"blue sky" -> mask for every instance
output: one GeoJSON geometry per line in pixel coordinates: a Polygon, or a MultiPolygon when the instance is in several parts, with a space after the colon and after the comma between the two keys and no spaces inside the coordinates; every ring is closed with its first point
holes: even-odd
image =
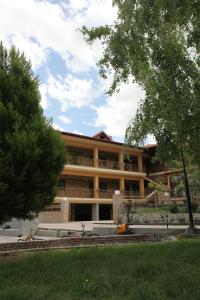
{"type": "Polygon", "coordinates": [[[134,84],[122,85],[119,93],[109,98],[105,93],[112,79],[111,77],[106,80],[100,79],[98,73],[98,69],[96,63],[102,52],[102,45],[97,41],[93,46],[89,46],[84,40],[82,34],[76,30],[84,25],[89,27],[106,24],[112,24],[116,18],[117,12],[112,6],[112,0],[14,0],[0,0],[0,40],[2,40],[5,46],[10,47],[13,43],[31,59],[34,71],[40,78],[40,89],[42,98],[41,103],[46,116],[53,119],[54,128],[62,130],[92,136],[97,132],[103,130],[117,141],[123,141],[124,137],[124,133],[128,123],[135,113],[138,101],[143,97],[143,92],[134,84]]]}

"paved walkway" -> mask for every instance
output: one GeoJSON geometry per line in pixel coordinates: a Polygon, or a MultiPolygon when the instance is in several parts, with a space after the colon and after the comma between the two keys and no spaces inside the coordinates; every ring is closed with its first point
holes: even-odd
{"type": "MultiPolygon", "coordinates": [[[[44,229],[57,230],[61,229],[65,230],[82,231],[82,224],[86,225],[85,226],[85,231],[92,231],[92,230],[94,226],[103,227],[116,228],[116,224],[115,223],[114,225],[112,221],[99,221],[93,222],[89,221],[85,221],[83,222],[79,222],[61,223],[57,223],[51,224],[53,223],[40,223],[39,226],[40,229],[44,229]]],[[[130,227],[132,228],[149,229],[167,229],[166,225],[131,225],[130,227]]],[[[3,243],[17,242],[18,241],[18,237],[6,236],[0,235],[0,244],[3,243]]],[[[185,229],[189,226],[187,225],[169,225],[168,229],[185,229]]],[[[55,239],[57,238],[53,237],[40,236],[37,238],[41,238],[43,240],[48,240],[55,239]]],[[[195,226],[200,229],[199,225],[195,226]]]]}
{"type": "MultiPolygon", "coordinates": [[[[116,227],[116,224],[112,224],[114,223],[111,221],[85,221],[84,222],[80,222],[60,223],[53,223],[55,224],[49,223],[41,223],[39,224],[39,228],[50,229],[58,229],[69,230],[82,231],[82,224],[86,225],[85,226],[85,230],[88,231],[92,231],[92,230],[94,226],[111,227],[116,227]]],[[[145,225],[132,225],[129,227],[134,228],[142,228],[151,229],[149,228],[157,229],[157,228],[161,229],[165,229],[168,227],[165,225],[149,225],[143,224],[145,225]]],[[[171,229],[185,229],[189,226],[187,225],[169,225],[168,228],[171,229]]],[[[199,224],[195,227],[200,228],[199,224]]]]}
{"type": "Polygon", "coordinates": [[[114,223],[111,221],[101,221],[97,222],[93,221],[82,221],[84,222],[79,222],[61,223],[40,223],[38,226],[39,228],[44,229],[60,229],[67,230],[82,231],[83,227],[81,226],[84,225],[86,231],[92,231],[93,227],[98,225],[99,226],[106,226],[104,225],[111,227],[116,227],[116,224],[112,224],[114,223]]]}
{"type": "MultiPolygon", "coordinates": [[[[0,235],[0,244],[5,243],[7,243],[18,242],[18,237],[8,236],[6,236],[0,235]]],[[[37,238],[44,240],[52,240],[52,238],[52,237],[34,236],[37,238]]],[[[58,238],[53,238],[53,239],[57,239],[58,238]]]]}

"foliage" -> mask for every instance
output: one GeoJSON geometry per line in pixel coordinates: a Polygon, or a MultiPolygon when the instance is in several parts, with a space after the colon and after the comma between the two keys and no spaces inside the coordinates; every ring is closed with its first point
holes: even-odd
{"type": "Polygon", "coordinates": [[[30,218],[52,202],[55,195],[55,186],[57,185],[58,175],[62,169],[65,159],[65,148],[59,134],[53,129],[51,123],[43,115],[40,105],[39,81],[34,75],[31,69],[31,63],[26,60],[25,56],[13,47],[9,50],[5,49],[2,43],[0,45],[0,208],[0,222],[8,220],[13,217],[20,218],[30,218]]]}
{"type": "Polygon", "coordinates": [[[116,23],[105,30],[99,27],[88,29],[83,28],[82,31],[88,41],[92,42],[96,39],[101,39],[103,43],[103,55],[99,62],[100,73],[105,79],[110,72],[114,73],[113,81],[109,91],[110,95],[117,90],[122,82],[135,81],[144,88],[145,96],[141,101],[136,114],[129,126],[126,133],[126,141],[130,144],[138,144],[144,142],[148,134],[154,135],[159,145],[157,155],[164,160],[173,158],[179,159],[180,148],[184,148],[185,152],[189,153],[194,161],[200,165],[200,158],[199,154],[200,138],[199,130],[200,122],[200,79],[199,74],[200,60],[199,56],[200,44],[200,2],[196,0],[164,0],[114,0],[112,4],[118,8],[118,17],[116,23]]]}
{"type": "Polygon", "coordinates": [[[179,209],[177,205],[170,205],[169,208],[170,213],[178,213],[179,211],[179,209]]]}
{"type": "MultiPolygon", "coordinates": [[[[188,178],[190,189],[190,193],[193,200],[194,201],[200,200],[200,171],[198,166],[190,163],[188,158],[187,162],[188,178]]],[[[185,194],[185,189],[184,176],[182,172],[179,172],[179,174],[172,175],[170,179],[170,180],[174,186],[173,191],[172,189],[173,195],[174,196],[184,196],[185,194]]],[[[169,165],[171,171],[175,171],[177,170],[181,171],[181,162],[177,161],[172,161],[169,165]]]]}
{"type": "Polygon", "coordinates": [[[151,190],[152,189],[159,191],[164,191],[165,188],[163,184],[162,183],[150,182],[149,181],[148,186],[151,190]]]}

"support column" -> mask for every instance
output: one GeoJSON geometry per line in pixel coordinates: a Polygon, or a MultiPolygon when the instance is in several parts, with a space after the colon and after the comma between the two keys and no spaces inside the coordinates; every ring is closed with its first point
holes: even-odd
{"type": "Polygon", "coordinates": [[[123,151],[120,151],[119,156],[119,168],[120,170],[124,170],[124,162],[123,155],[123,151]]]}
{"type": "Polygon", "coordinates": [[[120,194],[123,194],[125,189],[125,185],[124,178],[120,178],[120,194]]]}
{"type": "Polygon", "coordinates": [[[168,190],[169,192],[171,188],[170,177],[170,176],[167,176],[167,182],[168,190]]]}
{"type": "Polygon", "coordinates": [[[99,177],[96,175],[94,178],[94,198],[99,198],[99,177]]]}
{"type": "Polygon", "coordinates": [[[65,222],[69,222],[70,220],[70,208],[69,199],[68,201],[67,197],[64,197],[62,202],[61,203],[61,210],[63,214],[63,221],[65,222]]]}
{"type": "Polygon", "coordinates": [[[93,162],[93,166],[97,168],[98,168],[98,147],[95,147],[93,151],[93,159],[94,157],[93,162]]]}
{"type": "Polygon", "coordinates": [[[143,168],[142,155],[138,155],[137,159],[138,157],[138,172],[142,172],[141,173],[143,172],[143,168]]]}
{"type": "Polygon", "coordinates": [[[96,204],[92,204],[92,221],[98,221],[99,219],[99,205],[97,202],[96,204]]]}
{"type": "Polygon", "coordinates": [[[139,192],[141,197],[144,197],[145,196],[144,183],[144,179],[140,179],[139,182],[139,192]]]}

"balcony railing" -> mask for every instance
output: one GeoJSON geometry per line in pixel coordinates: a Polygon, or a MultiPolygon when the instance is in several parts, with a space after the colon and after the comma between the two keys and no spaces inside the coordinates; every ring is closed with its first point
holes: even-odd
{"type": "Polygon", "coordinates": [[[85,157],[69,156],[67,160],[67,164],[75,165],[80,166],[87,166],[92,167],[93,165],[93,159],[91,158],[85,157]]]}
{"type": "MultiPolygon", "coordinates": [[[[77,188],[66,187],[64,188],[58,188],[57,193],[57,197],[61,197],[78,198],[93,198],[97,197],[101,199],[112,199],[116,189],[102,190],[95,190],[91,189],[77,188]]],[[[124,191],[123,194],[124,196],[129,197],[139,197],[139,191],[124,191]]]]}
{"type": "Polygon", "coordinates": [[[119,170],[119,162],[106,160],[99,160],[99,168],[114,169],[119,170]]]}
{"type": "MultiPolygon", "coordinates": [[[[72,155],[68,156],[66,164],[81,166],[93,167],[94,165],[94,159],[87,157],[70,156],[72,155]]],[[[120,170],[120,163],[117,161],[103,160],[99,159],[98,162],[98,167],[101,168],[107,169],[120,170]]],[[[137,164],[125,163],[123,163],[123,167],[125,171],[136,172],[138,171],[138,168],[137,164]]]]}
{"type": "Polygon", "coordinates": [[[124,193],[124,196],[139,196],[139,191],[124,191],[123,195],[124,193]]]}
{"type": "Polygon", "coordinates": [[[84,198],[93,198],[94,196],[94,190],[92,189],[76,188],[66,187],[64,188],[58,188],[57,195],[59,197],[67,197],[84,198]]]}
{"type": "Polygon", "coordinates": [[[99,190],[99,198],[108,199],[109,199],[113,198],[114,190],[99,190]]]}
{"type": "Polygon", "coordinates": [[[138,167],[137,164],[124,163],[124,170],[127,171],[137,172],[138,171],[138,167]]]}
{"type": "MultiPolygon", "coordinates": [[[[64,187],[66,188],[58,188],[57,191],[57,197],[82,198],[94,198],[95,194],[95,190],[91,189],[77,188],[64,187]]],[[[109,199],[113,197],[114,191],[115,190],[96,190],[96,195],[98,195],[98,198],[103,198],[101,199],[109,198],[109,199]]]]}

